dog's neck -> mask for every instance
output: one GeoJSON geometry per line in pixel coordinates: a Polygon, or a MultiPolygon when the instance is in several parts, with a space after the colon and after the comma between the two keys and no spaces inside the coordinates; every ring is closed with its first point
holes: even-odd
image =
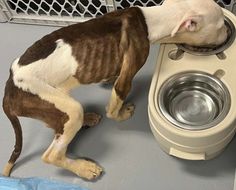
{"type": "Polygon", "coordinates": [[[183,16],[185,12],[182,8],[180,11],[180,9],[174,6],[169,6],[161,5],[163,6],[143,7],[138,7],[142,10],[148,29],[148,37],[150,42],[152,43],[157,42],[166,37],[170,35],[172,31],[183,16]]]}

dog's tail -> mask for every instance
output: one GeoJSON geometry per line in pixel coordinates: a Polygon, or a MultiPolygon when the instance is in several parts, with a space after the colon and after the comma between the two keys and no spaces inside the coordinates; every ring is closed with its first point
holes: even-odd
{"type": "Polygon", "coordinates": [[[3,174],[5,176],[10,176],[11,171],[14,165],[14,164],[20,155],[22,148],[22,131],[21,126],[19,120],[15,114],[14,113],[13,108],[14,104],[11,100],[8,89],[11,84],[8,83],[13,83],[11,76],[10,77],[7,82],[6,86],[5,93],[3,100],[3,109],[5,113],[10,121],[13,127],[15,134],[15,144],[14,149],[9,160],[4,169],[3,174]]]}

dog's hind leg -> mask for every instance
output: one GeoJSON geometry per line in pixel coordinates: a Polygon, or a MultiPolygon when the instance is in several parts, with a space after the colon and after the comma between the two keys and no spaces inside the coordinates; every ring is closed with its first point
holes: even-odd
{"type": "Polygon", "coordinates": [[[66,158],[66,153],[67,147],[73,138],[76,133],[71,127],[71,126],[75,124],[68,122],[65,126],[65,128],[69,127],[62,133],[64,134],[56,134],[54,139],[52,143],[45,153],[43,155],[41,159],[47,163],[53,164],[59,167],[61,167],[70,171],[74,173],[83,178],[89,179],[90,180],[94,179],[100,175],[102,171],[102,169],[97,165],[94,162],[81,159],[74,160],[67,157],[66,158]]]}
{"type": "MultiPolygon", "coordinates": [[[[83,126],[88,127],[93,127],[97,125],[100,121],[102,117],[101,115],[93,112],[91,113],[89,112],[84,114],[84,121],[83,126]]],[[[58,86],[58,90],[59,89],[68,94],[69,94],[71,90],[79,85],[79,83],[77,79],[73,77],[69,77],[68,79],[58,86]]]]}
{"type": "MultiPolygon", "coordinates": [[[[66,156],[67,147],[72,140],[76,134],[82,127],[84,118],[83,109],[80,103],[76,101],[66,93],[59,89],[55,88],[44,82],[38,79],[31,77],[30,78],[24,77],[16,84],[23,89],[27,89],[27,91],[37,95],[42,100],[54,105],[56,110],[51,110],[54,112],[59,110],[61,114],[65,113],[68,117],[67,121],[63,124],[63,129],[59,130],[57,128],[58,133],[56,133],[55,137],[52,143],[42,157],[43,161],[71,171],[81,177],[88,179],[93,179],[100,175],[102,169],[93,162],[80,159],[76,160],[70,159],[66,156]]],[[[45,113],[40,113],[45,110],[41,110],[35,117],[41,117],[39,116],[45,113]]],[[[47,114],[45,114],[43,121],[51,120],[47,118],[47,114]]],[[[52,125],[48,126],[55,129],[58,126],[51,126],[53,125],[47,122],[47,124],[52,125]]]]}

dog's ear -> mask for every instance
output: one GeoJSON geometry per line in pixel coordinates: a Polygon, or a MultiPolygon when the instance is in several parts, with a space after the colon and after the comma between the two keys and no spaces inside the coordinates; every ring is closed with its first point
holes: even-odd
{"type": "Polygon", "coordinates": [[[182,32],[186,32],[186,31],[190,32],[194,32],[199,30],[201,23],[203,19],[201,15],[197,15],[192,13],[189,13],[185,15],[181,20],[175,27],[172,31],[171,33],[171,37],[173,37],[177,34],[176,33],[181,31],[182,32]]]}

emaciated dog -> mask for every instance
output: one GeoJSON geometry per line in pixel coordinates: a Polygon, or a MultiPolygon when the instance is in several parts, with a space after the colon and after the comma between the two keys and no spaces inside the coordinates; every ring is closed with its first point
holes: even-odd
{"type": "Polygon", "coordinates": [[[47,35],[28,48],[23,55],[15,60],[11,66],[9,79],[6,84],[3,105],[4,110],[14,129],[16,137],[15,148],[4,170],[4,175],[9,177],[12,167],[22,151],[22,131],[18,116],[29,117],[41,120],[55,131],[55,137],[52,143],[42,157],[43,161],[68,170],[83,178],[91,180],[101,175],[102,168],[93,162],[82,159],[72,160],[65,155],[68,145],[84,124],[95,125],[99,120],[99,115],[91,113],[84,113],[81,104],[69,95],[69,91],[80,84],[89,84],[116,79],[112,90],[110,102],[106,108],[108,118],[120,121],[128,119],[134,113],[134,105],[123,103],[129,93],[134,76],[144,64],[148,56],[150,43],[156,42],[171,43],[186,43],[192,45],[215,45],[220,44],[226,39],[227,35],[223,12],[219,6],[212,0],[166,0],[162,6],[146,7],[134,7],[112,12],[100,17],[59,29],[47,35]]]}

